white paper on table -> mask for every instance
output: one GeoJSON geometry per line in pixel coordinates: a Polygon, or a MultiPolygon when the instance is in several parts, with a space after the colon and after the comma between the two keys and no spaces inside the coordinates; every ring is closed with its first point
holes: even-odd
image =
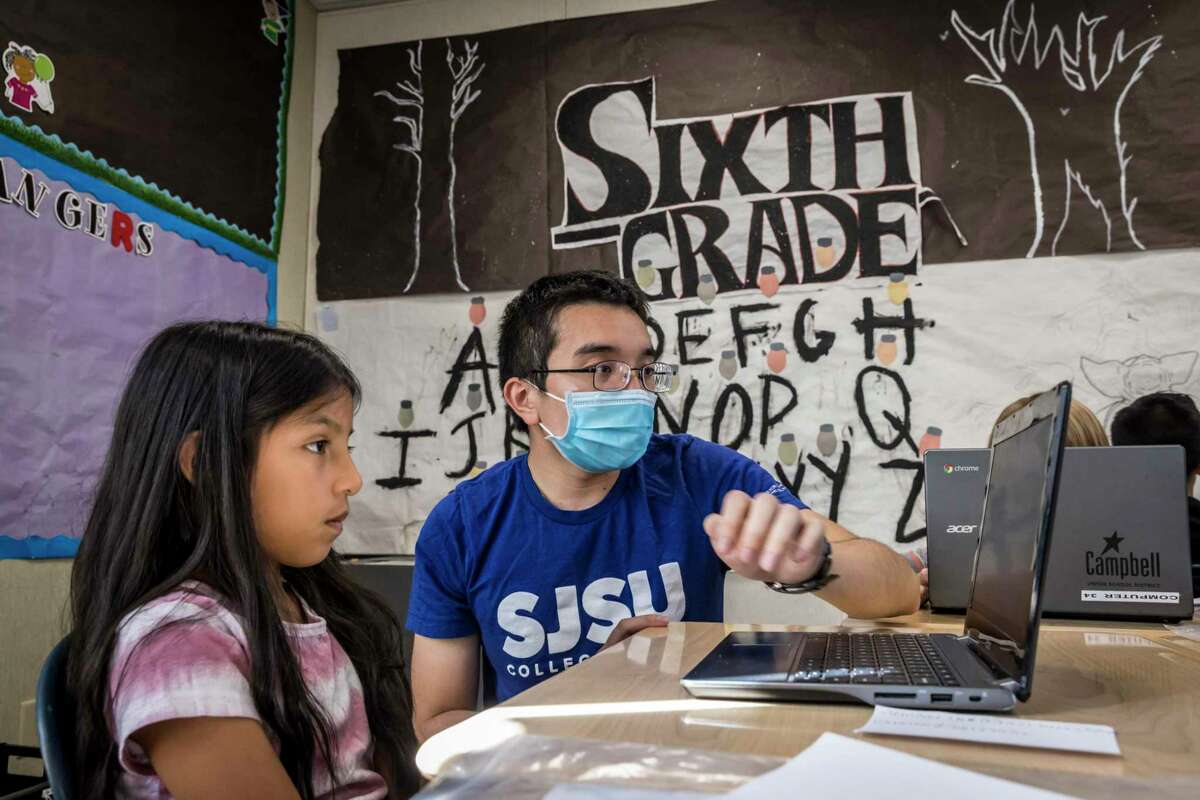
{"type": "Polygon", "coordinates": [[[895,708],[877,705],[867,724],[854,731],[860,733],[918,737],[1114,755],[1121,755],[1113,727],[1105,725],[1036,720],[990,715],[980,715],[895,708]]]}
{"type": "Polygon", "coordinates": [[[814,744],[781,767],[762,776],[725,795],[729,800],[755,800],[761,798],[818,797],[824,800],[860,800],[872,797],[969,797],[973,800],[1063,800],[1069,796],[965,770],[833,733],[824,733],[814,744]]]}
{"type": "Polygon", "coordinates": [[[634,788],[597,784],[561,784],[554,787],[544,796],[544,800],[712,800],[713,794],[681,791],[634,788]]]}
{"type": "Polygon", "coordinates": [[[1177,624],[1163,624],[1166,629],[1179,636],[1196,641],[1200,641],[1200,623],[1194,622],[1188,622],[1177,624]]]}
{"type": "Polygon", "coordinates": [[[1124,633],[1098,632],[1084,632],[1084,641],[1086,646],[1138,647],[1147,648],[1162,648],[1162,646],[1140,635],[1124,633]]]}

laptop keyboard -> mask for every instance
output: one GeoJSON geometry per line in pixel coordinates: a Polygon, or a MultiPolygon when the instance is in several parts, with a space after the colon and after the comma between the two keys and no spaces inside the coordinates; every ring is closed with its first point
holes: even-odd
{"type": "Polygon", "coordinates": [[[905,685],[960,686],[959,681],[927,634],[807,633],[804,637],[788,680],[792,682],[817,683],[849,683],[905,685]]]}

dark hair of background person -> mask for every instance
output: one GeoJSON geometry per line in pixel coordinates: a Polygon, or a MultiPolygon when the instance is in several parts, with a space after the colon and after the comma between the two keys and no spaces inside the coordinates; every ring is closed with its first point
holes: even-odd
{"type": "Polygon", "coordinates": [[[1160,392],[1138,398],[1114,416],[1111,426],[1112,437],[1114,445],[1180,445],[1185,449],[1186,474],[1191,474],[1200,468],[1200,411],[1191,397],[1180,393],[1160,392]]]}

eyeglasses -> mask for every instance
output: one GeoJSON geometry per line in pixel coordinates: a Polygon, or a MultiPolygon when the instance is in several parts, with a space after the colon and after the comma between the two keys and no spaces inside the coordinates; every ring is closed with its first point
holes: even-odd
{"type": "Polygon", "coordinates": [[[664,393],[670,390],[674,377],[678,372],[679,366],[660,362],[654,362],[636,369],[621,361],[611,360],[600,362],[587,368],[530,370],[532,374],[573,373],[591,373],[594,388],[599,391],[622,391],[628,387],[634,373],[638,373],[643,388],[654,393],[664,393]]]}

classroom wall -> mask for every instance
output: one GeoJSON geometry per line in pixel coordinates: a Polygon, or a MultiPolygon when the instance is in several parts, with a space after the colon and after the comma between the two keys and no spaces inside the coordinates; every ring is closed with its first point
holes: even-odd
{"type": "Polygon", "coordinates": [[[37,745],[34,699],[38,674],[42,661],[65,632],[64,615],[67,601],[71,559],[32,561],[0,560],[0,655],[0,741],[25,745],[37,745]]]}
{"type": "Polygon", "coordinates": [[[286,186],[278,268],[278,287],[277,306],[279,323],[304,327],[308,254],[309,198],[311,171],[310,153],[313,147],[312,105],[317,27],[317,15],[309,0],[296,0],[294,30],[295,46],[291,84],[286,147],[286,186]]]}
{"type": "MultiPolygon", "coordinates": [[[[40,666],[46,655],[65,632],[65,616],[71,560],[36,561],[0,560],[0,741],[28,745],[37,745],[33,700],[40,666]]],[[[278,266],[278,323],[303,327],[307,254],[308,201],[313,128],[311,115],[317,16],[309,0],[295,0],[295,49],[288,119],[285,209],[278,266]]]]}
{"type": "Polygon", "coordinates": [[[547,21],[694,4],[710,0],[503,0],[402,0],[360,8],[326,12],[318,15],[311,125],[312,145],[309,172],[311,176],[307,257],[306,326],[316,331],[312,310],[316,308],[316,217],[320,172],[318,152],[322,135],[337,105],[338,50],[424,38],[494,30],[547,21]]]}

